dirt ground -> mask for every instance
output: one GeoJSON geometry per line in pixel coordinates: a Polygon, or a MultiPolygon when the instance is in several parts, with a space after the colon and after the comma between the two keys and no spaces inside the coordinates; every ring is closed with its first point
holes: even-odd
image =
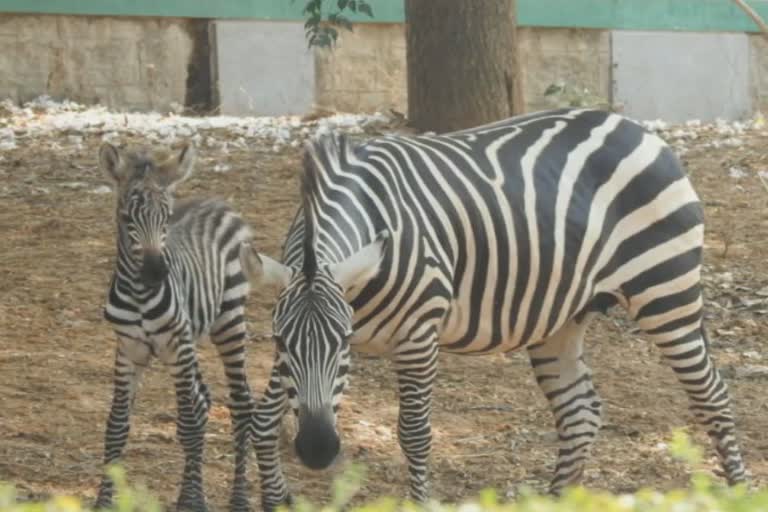
{"type": "MultiPolygon", "coordinates": [[[[95,495],[101,469],[103,430],[110,400],[114,337],[101,312],[114,259],[113,194],[92,192],[104,183],[95,163],[101,135],[58,133],[47,138],[19,139],[18,147],[1,153],[0,166],[0,480],[13,482],[24,499],[65,492],[91,500],[95,495]]],[[[740,145],[709,145],[701,139],[690,141],[683,159],[707,209],[706,291],[709,328],[717,361],[724,371],[733,396],[744,453],[756,486],[768,484],[768,354],[764,337],[768,331],[768,275],[764,261],[768,245],[768,191],[758,177],[768,166],[768,133],[754,130],[740,136],[740,145]]],[[[433,496],[444,500],[459,501],[491,485],[512,497],[521,484],[544,489],[553,467],[556,446],[551,415],[533,379],[523,353],[506,356],[470,357],[443,356],[434,404],[433,496]]],[[[588,355],[598,390],[605,402],[605,424],[586,473],[586,486],[622,493],[644,487],[667,489],[687,483],[688,469],[670,458],[665,446],[673,429],[691,424],[684,395],[656,349],[634,331],[620,310],[594,323],[589,335],[588,355]]],[[[216,195],[234,202],[254,228],[262,251],[276,255],[296,207],[299,149],[287,145],[279,151],[250,142],[247,148],[200,147],[198,173],[180,190],[180,196],[216,195]],[[230,166],[229,172],[212,172],[216,163],[230,166]]],[[[366,464],[369,473],[359,498],[405,493],[407,473],[395,436],[397,406],[394,379],[386,360],[354,358],[354,369],[340,419],[345,459],[366,464]]],[[[175,500],[183,457],[174,436],[174,401],[171,377],[156,363],[146,376],[138,398],[124,464],[131,482],[143,482],[168,505],[175,500]]],[[[211,345],[200,348],[204,376],[211,387],[215,404],[209,423],[205,459],[206,488],[212,510],[226,510],[232,466],[232,456],[223,372],[211,345]]],[[[271,295],[255,291],[249,304],[249,327],[254,339],[248,350],[252,390],[260,394],[270,366],[272,349],[268,336],[271,295]]],[[[291,491],[320,501],[329,494],[331,475],[345,464],[320,474],[303,470],[289,452],[285,455],[291,491]]],[[[706,468],[715,469],[713,453],[699,429],[691,429],[707,449],[706,468]]],[[[254,505],[259,502],[256,467],[250,466],[254,505]]]]}

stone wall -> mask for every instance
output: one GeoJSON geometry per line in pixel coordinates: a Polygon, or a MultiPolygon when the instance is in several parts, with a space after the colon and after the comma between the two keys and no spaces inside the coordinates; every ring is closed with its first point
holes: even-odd
{"type": "Polygon", "coordinates": [[[315,55],[315,104],[318,109],[351,112],[362,112],[385,111],[390,108],[406,113],[407,105],[406,57],[404,24],[357,24],[353,32],[341,31],[335,49],[317,49],[315,55]]]}
{"type": "MultiPolygon", "coordinates": [[[[316,50],[316,106],[320,109],[355,112],[381,111],[391,108],[403,113],[407,112],[406,56],[404,24],[358,24],[353,32],[342,31],[335,50],[316,50]]],[[[574,89],[588,89],[591,95],[610,101],[610,38],[609,31],[578,29],[520,28],[519,35],[521,64],[523,69],[524,97],[527,110],[537,110],[554,106],[543,95],[549,85],[561,82],[574,89]]]]}
{"type": "Polygon", "coordinates": [[[761,34],[750,34],[748,37],[750,52],[749,61],[750,78],[749,76],[750,92],[753,102],[753,109],[768,114],[768,44],[765,39],[761,34]]]}
{"type": "MultiPolygon", "coordinates": [[[[114,109],[167,111],[178,105],[205,110],[213,106],[235,115],[303,114],[315,110],[366,112],[394,110],[407,114],[407,95],[405,25],[401,23],[356,23],[353,32],[341,31],[336,49],[307,51],[301,22],[279,22],[260,20],[221,20],[85,16],[0,14],[0,97],[23,102],[43,94],[84,103],[102,103],[114,109]]],[[[544,96],[549,85],[563,83],[572,92],[588,90],[583,97],[591,103],[622,103],[640,117],[668,117],[679,103],[667,88],[670,76],[665,67],[676,65],[661,58],[668,53],[663,45],[641,58],[622,55],[620,41],[628,31],[524,27],[518,30],[526,111],[533,111],[562,105],[568,98],[544,96]],[[650,97],[660,105],[655,111],[633,106],[647,89],[650,73],[659,85],[650,97]]],[[[720,91],[704,98],[695,82],[677,90],[694,91],[714,107],[706,111],[696,107],[679,115],[701,117],[711,110],[711,116],[737,117],[768,108],[768,45],[759,35],[739,33],[749,43],[732,55],[747,61],[742,88],[731,79],[727,88],[731,102],[744,100],[747,107],[718,109],[720,91]]],[[[690,38],[680,32],[654,32],[652,41],[668,38],[690,38]]],[[[714,62],[700,66],[701,59],[687,63],[697,73],[708,73],[714,62]]],[[[675,49],[684,55],[686,48],[675,49]]]]}
{"type": "Polygon", "coordinates": [[[167,110],[174,103],[185,105],[189,64],[194,48],[194,39],[191,33],[193,21],[167,18],[131,18],[43,15],[16,15],[0,14],[0,89],[0,97],[22,102],[43,94],[85,103],[101,103],[118,109],[167,110]]]}
{"type": "Polygon", "coordinates": [[[518,37],[520,64],[523,81],[524,103],[527,111],[534,111],[561,106],[563,102],[570,100],[589,100],[609,103],[611,99],[611,57],[610,32],[605,30],[558,28],[542,28],[520,27],[518,31],[518,37]],[[565,94],[548,97],[544,94],[548,87],[554,84],[560,84],[566,87],[565,94]]]}

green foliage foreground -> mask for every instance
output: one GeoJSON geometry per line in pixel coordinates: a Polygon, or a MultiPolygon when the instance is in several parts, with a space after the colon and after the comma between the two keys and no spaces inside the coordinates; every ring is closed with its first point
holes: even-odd
{"type": "MultiPolygon", "coordinates": [[[[717,483],[705,472],[694,472],[689,488],[664,493],[646,489],[633,494],[615,495],[609,493],[591,491],[582,487],[570,488],[558,499],[525,492],[514,502],[502,502],[493,490],[484,491],[476,498],[458,505],[433,503],[420,506],[389,497],[360,506],[347,506],[362,485],[365,476],[359,466],[353,466],[340,478],[334,482],[331,503],[318,505],[299,498],[294,508],[295,512],[335,512],[343,510],[353,512],[590,512],[768,512],[768,490],[749,491],[746,486],[727,487],[717,483]]],[[[0,512],[88,512],[88,508],[76,497],[58,496],[44,502],[17,503],[12,485],[0,483],[0,512]]],[[[159,512],[163,509],[145,488],[131,488],[126,484],[124,473],[118,468],[111,468],[110,473],[115,481],[118,492],[114,509],[118,512],[159,512]]],[[[671,454],[680,460],[694,466],[700,465],[701,450],[692,444],[688,436],[681,431],[676,432],[670,445],[671,454]]]]}

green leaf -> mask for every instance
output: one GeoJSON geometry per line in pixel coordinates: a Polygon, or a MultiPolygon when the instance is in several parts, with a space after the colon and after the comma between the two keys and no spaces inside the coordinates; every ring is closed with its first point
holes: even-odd
{"type": "Polygon", "coordinates": [[[373,12],[371,6],[367,2],[361,1],[360,0],[358,7],[359,12],[368,16],[372,18],[373,16],[373,12]]]}
{"type": "Polygon", "coordinates": [[[562,85],[558,84],[550,84],[547,88],[544,93],[544,96],[548,96],[556,94],[561,92],[565,89],[562,85]]]}
{"type": "Polygon", "coordinates": [[[320,23],[321,19],[320,14],[313,14],[312,16],[308,18],[304,25],[305,29],[318,26],[320,23]]]}
{"type": "Polygon", "coordinates": [[[349,1],[350,0],[338,0],[338,1],[337,5],[339,10],[342,11],[346,8],[349,1]]]}
{"type": "Polygon", "coordinates": [[[321,4],[321,0],[309,0],[305,6],[304,11],[303,9],[303,14],[318,13],[320,10],[321,4]]]}
{"type": "Polygon", "coordinates": [[[348,6],[351,11],[353,12],[357,12],[357,4],[358,4],[357,0],[349,0],[348,6]]]}

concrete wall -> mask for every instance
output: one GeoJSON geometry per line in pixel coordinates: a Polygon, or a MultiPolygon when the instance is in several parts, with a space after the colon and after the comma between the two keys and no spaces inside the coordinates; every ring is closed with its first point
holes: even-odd
{"type": "Polygon", "coordinates": [[[312,109],[314,100],[315,60],[305,41],[303,22],[277,22],[242,20],[219,20],[214,22],[216,38],[216,55],[218,71],[217,83],[221,113],[235,115],[275,115],[304,114],[312,109]]]}
{"type": "Polygon", "coordinates": [[[135,109],[168,109],[173,102],[184,105],[187,86],[187,67],[195,45],[189,31],[192,21],[168,18],[116,18],[48,15],[0,15],[0,97],[24,102],[43,94],[88,103],[102,103],[116,108],[135,109]]]}

